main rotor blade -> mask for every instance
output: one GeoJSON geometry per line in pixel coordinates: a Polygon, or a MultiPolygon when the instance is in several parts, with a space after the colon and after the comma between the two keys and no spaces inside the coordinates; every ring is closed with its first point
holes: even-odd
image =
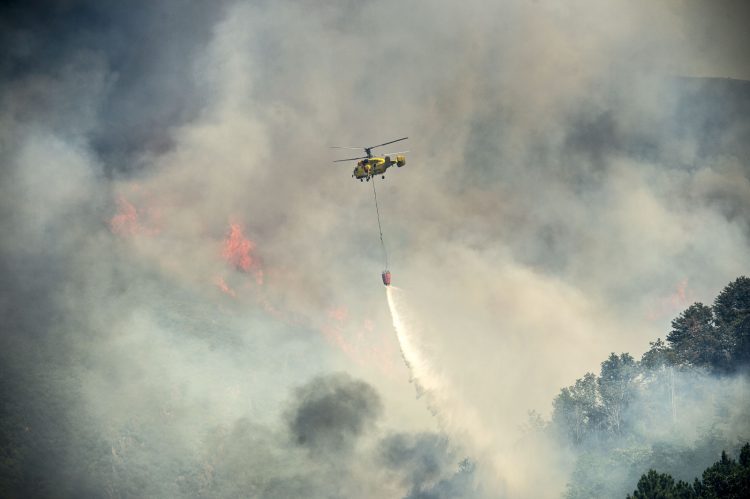
{"type": "Polygon", "coordinates": [[[400,151],[384,153],[379,153],[379,157],[380,156],[394,155],[399,154],[411,152],[408,150],[404,150],[406,151],[400,151]]]}
{"type": "Polygon", "coordinates": [[[404,137],[399,139],[398,139],[381,144],[380,145],[372,146],[366,149],[372,149],[378,147],[379,147],[393,143],[408,139],[408,137],[404,137]]]}
{"type": "Polygon", "coordinates": [[[362,159],[366,159],[367,157],[365,156],[363,157],[352,158],[335,160],[332,162],[341,162],[352,161],[362,159]]]}

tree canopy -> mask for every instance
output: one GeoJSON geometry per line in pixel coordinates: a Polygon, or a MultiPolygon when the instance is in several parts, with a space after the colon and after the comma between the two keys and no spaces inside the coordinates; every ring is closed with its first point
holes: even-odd
{"type": "Polygon", "coordinates": [[[544,429],[555,435],[576,454],[577,459],[566,493],[568,499],[593,499],[598,497],[625,496],[630,489],[633,498],[657,498],[750,497],[746,466],[750,456],[750,447],[745,445],[737,463],[724,453],[720,461],[706,469],[722,448],[733,448],[738,438],[748,438],[736,424],[750,416],[742,391],[743,380],[750,369],[750,279],[743,276],[729,283],[710,305],[698,302],[692,304],[673,319],[664,339],[658,337],[638,361],[627,353],[612,353],[602,362],[598,373],[589,372],[569,386],[562,388],[554,400],[551,421],[544,429]],[[700,475],[705,468],[702,478],[691,484],[682,480],[700,475]],[[693,440],[685,440],[684,435],[692,435],[693,440]]]}
{"type": "Polygon", "coordinates": [[[663,473],[659,473],[652,469],[641,477],[632,495],[627,495],[628,499],[712,499],[716,498],[739,499],[750,497],[750,443],[746,443],[741,449],[738,462],[732,459],[723,450],[720,460],[715,463],[704,471],[701,479],[696,478],[692,486],[684,481],[675,481],[671,475],[663,473]]]}

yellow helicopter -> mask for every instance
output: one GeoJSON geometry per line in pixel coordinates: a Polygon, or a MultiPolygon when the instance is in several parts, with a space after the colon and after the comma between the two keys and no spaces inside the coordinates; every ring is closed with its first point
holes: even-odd
{"type": "Polygon", "coordinates": [[[385,154],[381,156],[373,156],[371,152],[372,149],[390,144],[408,139],[408,136],[398,139],[374,146],[366,147],[332,146],[332,148],[343,149],[363,149],[366,155],[361,157],[342,159],[333,162],[343,162],[359,160],[353,171],[352,177],[361,181],[368,180],[377,175],[381,175],[384,180],[385,173],[388,168],[394,165],[401,167],[406,164],[406,157],[402,154],[409,151],[402,151],[385,154]]]}

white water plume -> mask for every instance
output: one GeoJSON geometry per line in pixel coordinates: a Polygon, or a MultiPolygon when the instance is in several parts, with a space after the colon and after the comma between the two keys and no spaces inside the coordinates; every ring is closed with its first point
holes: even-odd
{"type": "Polygon", "coordinates": [[[433,413],[438,413],[438,400],[445,391],[445,383],[440,374],[435,371],[423,353],[426,349],[419,331],[418,322],[408,314],[403,302],[402,291],[391,286],[386,287],[388,302],[394,328],[396,332],[403,359],[410,371],[411,380],[415,385],[418,396],[426,395],[428,404],[433,413]]]}
{"type": "Polygon", "coordinates": [[[388,303],[394,327],[404,360],[410,371],[411,381],[415,384],[418,396],[425,398],[428,406],[437,419],[439,425],[454,441],[463,444],[477,464],[482,483],[493,491],[492,497],[541,498],[560,497],[567,476],[564,472],[558,473],[559,465],[557,453],[552,452],[546,440],[526,439],[521,443],[511,436],[513,429],[501,428],[489,421],[483,421],[475,407],[467,401],[445,373],[439,371],[440,359],[434,354],[428,340],[429,336],[418,319],[411,311],[403,290],[391,286],[386,287],[388,303]],[[541,483],[536,479],[544,468],[547,473],[547,481],[541,483]],[[534,456],[527,459],[519,460],[519,456],[534,456]]]}
{"type": "Polygon", "coordinates": [[[494,475],[495,481],[501,476],[497,453],[492,451],[494,445],[493,436],[486,428],[475,409],[465,403],[447,378],[434,367],[439,361],[431,358],[431,349],[425,340],[427,336],[418,319],[411,314],[401,289],[389,285],[386,289],[388,302],[393,324],[404,360],[410,371],[411,380],[415,385],[418,397],[424,397],[430,410],[436,417],[440,426],[449,434],[468,444],[475,457],[492,464],[495,471],[494,475]]]}
{"type": "Polygon", "coordinates": [[[419,397],[425,397],[429,408],[437,418],[443,429],[454,432],[471,434],[473,438],[484,433],[476,411],[464,404],[447,378],[434,367],[439,362],[435,359],[431,359],[431,349],[425,340],[427,336],[417,318],[410,314],[401,289],[390,286],[386,288],[389,307],[403,358],[410,371],[412,381],[415,385],[419,397]]]}

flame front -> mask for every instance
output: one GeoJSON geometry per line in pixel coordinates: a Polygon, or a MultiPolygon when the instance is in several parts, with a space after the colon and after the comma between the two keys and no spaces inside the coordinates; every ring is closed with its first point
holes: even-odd
{"type": "Polygon", "coordinates": [[[654,303],[652,305],[646,314],[647,319],[652,320],[662,319],[678,312],[689,305],[694,299],[692,291],[688,285],[688,278],[684,278],[676,284],[674,290],[668,295],[663,297],[654,303]]]}
{"type": "Polygon", "coordinates": [[[337,348],[351,360],[358,365],[371,367],[376,369],[382,374],[392,377],[396,376],[396,366],[393,360],[396,355],[392,343],[388,342],[385,337],[377,332],[375,323],[372,319],[364,318],[360,324],[357,318],[351,318],[349,311],[344,305],[327,309],[327,322],[319,327],[328,342],[337,348]]]}
{"type": "Polygon", "coordinates": [[[223,256],[226,261],[234,266],[238,269],[247,272],[253,267],[255,263],[251,253],[255,246],[250,240],[246,238],[240,225],[236,223],[230,224],[230,231],[227,237],[224,241],[223,250],[223,256]]]}
{"type": "MultiPolygon", "coordinates": [[[[236,222],[232,222],[229,227],[228,233],[222,243],[221,255],[224,261],[242,273],[234,276],[230,275],[218,276],[215,283],[224,293],[234,298],[238,298],[238,292],[249,287],[249,283],[246,278],[241,277],[244,273],[254,276],[255,283],[259,286],[264,283],[264,274],[260,260],[254,253],[256,247],[255,243],[245,236],[242,226],[236,222]]],[[[265,298],[257,297],[266,310],[270,305],[265,298]]]]}
{"type": "Polygon", "coordinates": [[[119,196],[117,200],[118,210],[116,214],[110,219],[109,224],[112,233],[122,237],[147,236],[155,236],[159,234],[161,230],[161,214],[158,209],[148,205],[136,207],[136,204],[132,203],[124,196],[119,196]]]}
{"type": "Polygon", "coordinates": [[[134,235],[140,230],[139,225],[137,208],[126,199],[127,198],[120,196],[117,201],[118,207],[118,212],[110,221],[110,228],[113,233],[121,236],[128,235],[134,235]]]}
{"type": "Polygon", "coordinates": [[[217,287],[223,292],[233,298],[237,298],[236,292],[228,285],[223,277],[217,277],[214,282],[217,287]]]}

